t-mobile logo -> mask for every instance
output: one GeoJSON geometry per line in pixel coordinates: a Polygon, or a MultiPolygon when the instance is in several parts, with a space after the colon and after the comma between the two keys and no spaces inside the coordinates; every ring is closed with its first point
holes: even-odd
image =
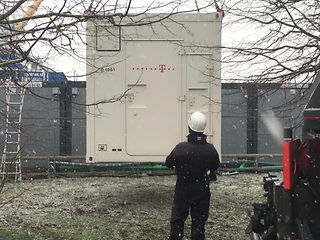
{"type": "Polygon", "coordinates": [[[159,70],[162,72],[164,72],[166,65],[162,64],[159,65],[159,70]]]}

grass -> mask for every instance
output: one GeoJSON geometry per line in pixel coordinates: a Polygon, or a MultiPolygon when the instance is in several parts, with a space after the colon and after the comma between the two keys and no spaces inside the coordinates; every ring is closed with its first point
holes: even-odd
{"type": "Polygon", "coordinates": [[[2,226],[1,225],[0,235],[0,239],[11,240],[26,240],[45,239],[43,238],[39,237],[35,234],[31,232],[27,231],[26,231],[23,229],[12,229],[2,226]]]}
{"type": "MultiPolygon", "coordinates": [[[[19,184],[9,184],[0,196],[0,205],[7,202],[0,210],[0,239],[5,240],[43,240],[163,240],[167,239],[169,231],[170,207],[172,203],[175,180],[175,176],[158,176],[160,177],[120,178],[89,178],[44,180],[36,180],[32,183],[26,182],[19,184]]],[[[247,240],[244,230],[247,224],[245,209],[250,206],[262,193],[261,176],[253,175],[246,176],[242,175],[229,177],[221,176],[218,182],[212,185],[212,192],[210,214],[206,227],[208,238],[216,240],[247,240]]],[[[189,217],[186,223],[185,233],[187,240],[189,235],[191,222],[189,217]]]]}

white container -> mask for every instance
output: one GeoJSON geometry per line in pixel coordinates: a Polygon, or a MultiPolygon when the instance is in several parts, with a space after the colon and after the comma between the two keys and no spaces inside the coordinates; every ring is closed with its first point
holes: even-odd
{"type": "MultiPolygon", "coordinates": [[[[207,126],[205,132],[208,136],[208,141],[214,144],[219,152],[221,148],[221,70],[221,55],[220,51],[221,41],[221,25],[222,17],[220,13],[208,14],[176,14],[160,22],[139,26],[129,26],[133,22],[128,19],[121,22],[121,27],[110,26],[106,20],[87,21],[87,73],[95,72],[87,77],[87,111],[87,162],[162,162],[178,142],[185,141],[188,134],[187,122],[190,115],[196,111],[200,111],[207,116],[207,126]]],[[[149,14],[139,16],[140,23],[161,18],[166,15],[149,14]]]]}

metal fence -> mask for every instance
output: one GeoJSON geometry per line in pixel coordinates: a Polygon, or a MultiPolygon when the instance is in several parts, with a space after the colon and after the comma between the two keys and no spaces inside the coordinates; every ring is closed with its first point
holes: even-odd
{"type": "MultiPolygon", "coordinates": [[[[273,128],[273,122],[276,118],[281,124],[282,128],[287,127],[293,128],[293,136],[300,139],[302,135],[301,123],[303,118],[302,115],[306,100],[302,98],[299,90],[278,84],[223,84],[222,89],[222,154],[259,154],[261,161],[268,163],[272,165],[282,163],[281,158],[273,156],[282,153],[282,129],[272,134],[271,133],[274,129],[268,129],[266,125],[262,120],[263,113],[268,112],[275,117],[265,120],[270,122],[270,126],[273,128]],[[280,142],[273,136],[277,135],[280,140],[280,142]],[[273,157],[267,156],[272,155],[273,157]]],[[[230,161],[230,158],[226,157],[224,161],[230,161]]]]}
{"type": "MultiPolygon", "coordinates": [[[[24,100],[22,114],[22,127],[21,131],[22,137],[20,144],[22,148],[21,156],[60,156],[85,155],[86,131],[85,100],[85,82],[42,82],[41,85],[36,85],[27,89],[24,100]]],[[[5,93],[5,89],[0,87],[0,107],[2,122],[0,118],[0,136],[3,136],[5,132],[5,114],[6,110],[5,93]]],[[[0,149],[3,149],[3,139],[0,144],[0,149]]]]}
{"type": "MultiPolygon", "coordinates": [[[[148,174],[149,175],[160,175],[175,174],[174,170],[166,168],[162,163],[129,162],[121,163],[117,162],[99,163],[85,163],[85,156],[25,156],[21,158],[22,168],[22,180],[30,180],[36,177],[54,178],[58,176],[122,176],[148,174]]],[[[282,170],[282,165],[272,164],[262,161],[266,158],[282,158],[282,154],[221,154],[222,162],[218,172],[221,174],[232,174],[242,172],[261,172],[282,170]]]]}
{"type": "MultiPolygon", "coordinates": [[[[258,159],[260,164],[281,165],[281,144],[277,143],[261,120],[261,113],[270,110],[280,119],[284,127],[294,127],[294,137],[301,137],[301,128],[295,128],[301,120],[304,105],[303,101],[295,102],[300,93],[296,89],[288,88],[283,88],[279,85],[273,84],[258,85],[254,84],[222,84],[222,139],[222,147],[221,152],[223,162],[236,165],[238,163],[254,164],[258,159]]],[[[45,158],[72,156],[69,160],[83,162],[86,151],[86,87],[85,82],[43,82],[38,86],[30,87],[26,93],[22,116],[22,136],[21,144],[22,148],[23,166],[38,169],[46,169],[49,164],[36,160],[40,156],[54,156],[45,158]],[[75,156],[82,156],[76,160],[75,156]]],[[[0,88],[0,109],[3,120],[0,119],[0,136],[4,136],[5,128],[5,114],[6,108],[4,88],[0,88]]],[[[1,150],[4,143],[0,143],[1,150]]]]}

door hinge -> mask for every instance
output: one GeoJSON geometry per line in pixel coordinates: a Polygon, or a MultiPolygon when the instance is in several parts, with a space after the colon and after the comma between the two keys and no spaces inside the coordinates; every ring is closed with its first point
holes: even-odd
{"type": "Polygon", "coordinates": [[[176,99],[179,101],[185,101],[185,95],[181,96],[180,96],[176,99]]]}

